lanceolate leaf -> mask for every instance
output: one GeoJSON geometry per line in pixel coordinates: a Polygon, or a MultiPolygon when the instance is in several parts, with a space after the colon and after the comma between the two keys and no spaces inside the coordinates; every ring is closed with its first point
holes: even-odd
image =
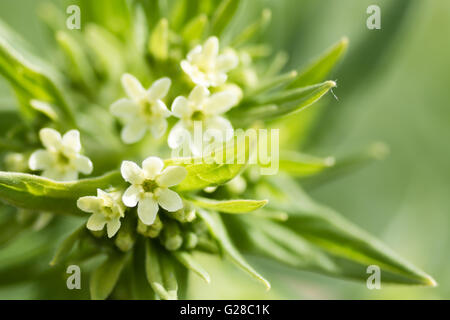
{"type": "Polygon", "coordinates": [[[331,89],[335,87],[336,83],[333,81],[326,81],[326,82],[306,87],[282,91],[270,95],[255,99],[256,100],[249,103],[252,105],[244,105],[233,109],[227,114],[235,124],[242,124],[259,120],[271,120],[275,118],[291,114],[299,111],[311,105],[317,101],[331,89]]]}
{"type": "Polygon", "coordinates": [[[325,168],[316,174],[306,177],[302,181],[302,185],[308,189],[316,187],[356,171],[366,166],[375,161],[384,159],[389,152],[388,146],[383,143],[377,142],[370,145],[367,149],[335,160],[335,165],[325,168]]]}
{"type": "Polygon", "coordinates": [[[257,280],[261,282],[265,285],[267,289],[270,289],[270,283],[252,268],[244,259],[232,243],[218,213],[210,213],[199,209],[198,214],[203,220],[207,225],[210,231],[213,236],[218,242],[220,246],[223,251],[230,259],[234,263],[239,267],[250,275],[257,280]]]}
{"type": "Polygon", "coordinates": [[[198,275],[208,283],[210,283],[210,277],[208,273],[195,259],[191,254],[185,251],[174,251],[173,254],[178,261],[188,269],[192,270],[192,271],[198,275]]]}
{"type": "Polygon", "coordinates": [[[239,5],[240,0],[223,0],[220,4],[216,10],[212,18],[212,27],[211,34],[218,36],[222,35],[221,34],[230,22],[234,15],[239,5]]]}
{"type": "Polygon", "coordinates": [[[296,152],[288,151],[290,152],[283,152],[280,156],[279,162],[279,166],[280,170],[288,173],[292,176],[297,177],[303,177],[312,176],[320,173],[329,168],[334,166],[335,161],[333,157],[321,158],[312,156],[296,152]]]}
{"type": "Polygon", "coordinates": [[[381,276],[384,282],[411,284],[435,285],[435,281],[428,275],[400,257],[379,240],[363,231],[349,222],[329,208],[316,204],[297,186],[295,182],[286,177],[278,177],[271,180],[279,195],[275,207],[285,209],[290,215],[288,221],[285,225],[330,255],[339,267],[339,271],[331,274],[336,276],[357,278],[365,281],[367,277],[366,269],[370,265],[378,265],[381,269],[381,276]]]}
{"type": "Polygon", "coordinates": [[[108,258],[95,270],[91,276],[90,281],[90,287],[91,299],[96,300],[101,300],[105,299],[110,295],[116,284],[119,278],[123,268],[127,260],[128,256],[127,254],[114,252],[109,254],[108,258]]]}
{"type": "MultiPolygon", "coordinates": [[[[4,76],[16,90],[32,99],[36,99],[48,102],[57,106],[60,117],[66,121],[68,125],[75,126],[75,121],[71,111],[59,88],[55,83],[53,79],[42,70],[28,61],[21,55],[2,37],[0,37],[0,74],[4,76]]],[[[3,27],[0,34],[7,32],[3,27]]]]}
{"type": "Polygon", "coordinates": [[[178,185],[174,188],[178,191],[190,191],[202,189],[211,186],[215,186],[223,184],[229,181],[239,174],[246,166],[250,156],[250,153],[254,145],[254,141],[245,139],[245,137],[239,137],[234,140],[234,144],[229,145],[217,150],[211,154],[201,158],[176,158],[165,160],[165,166],[177,165],[176,166],[184,166],[187,170],[187,177],[178,185]]]}
{"type": "Polygon", "coordinates": [[[297,88],[312,85],[318,82],[325,80],[328,75],[331,71],[342,58],[346,52],[349,42],[347,38],[343,38],[329,49],[315,61],[308,66],[304,71],[300,72],[296,79],[288,86],[291,88],[297,88]]]}
{"type": "Polygon", "coordinates": [[[327,273],[337,272],[337,267],[331,258],[319,249],[302,237],[286,227],[270,220],[252,217],[238,218],[232,226],[236,226],[235,236],[239,236],[239,248],[242,248],[246,253],[259,254],[269,258],[277,260],[292,267],[311,270],[320,270],[327,273]]]}
{"type": "Polygon", "coordinates": [[[83,236],[87,234],[87,229],[85,225],[86,224],[83,224],[71,234],[66,238],[63,241],[57,250],[51,262],[50,263],[51,267],[59,263],[65,259],[70,253],[73,248],[83,236]]]}
{"type": "Polygon", "coordinates": [[[162,251],[156,244],[152,243],[152,240],[147,240],[146,245],[146,256],[145,261],[147,280],[154,291],[158,294],[161,299],[168,300],[176,300],[177,298],[178,285],[174,268],[173,263],[166,255],[168,254],[162,251]]]}
{"type": "Polygon", "coordinates": [[[125,184],[119,172],[113,172],[97,178],[85,179],[73,182],[58,182],[34,175],[28,174],[5,172],[0,172],[0,200],[17,207],[61,214],[82,214],[76,204],[78,198],[89,195],[95,195],[97,188],[105,190],[111,187],[117,187],[125,184]]]}
{"type": "Polygon", "coordinates": [[[235,214],[248,213],[261,208],[269,202],[266,200],[246,200],[242,199],[230,200],[223,200],[221,201],[204,198],[198,197],[194,197],[191,201],[196,205],[203,208],[221,212],[235,214]]]}

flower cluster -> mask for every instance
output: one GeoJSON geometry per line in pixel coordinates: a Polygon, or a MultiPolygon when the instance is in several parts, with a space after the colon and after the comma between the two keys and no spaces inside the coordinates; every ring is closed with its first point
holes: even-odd
{"type": "MultiPolygon", "coordinates": [[[[238,103],[242,94],[237,86],[230,86],[212,94],[208,88],[223,85],[227,79],[227,72],[236,67],[239,59],[232,49],[226,49],[223,54],[219,54],[219,43],[217,37],[211,37],[205,43],[194,48],[181,63],[181,68],[196,85],[187,97],[179,96],[174,99],[170,112],[163,101],[168,94],[172,81],[168,78],[157,79],[147,91],[136,78],[130,74],[123,74],[121,81],[128,98],[122,98],[112,104],[110,110],[123,124],[121,136],[123,142],[129,144],[137,142],[142,139],[148,130],[156,138],[163,136],[168,126],[167,118],[172,115],[179,119],[172,129],[168,137],[168,146],[174,150],[181,145],[188,134],[193,134],[194,122],[199,121],[207,132],[217,130],[219,134],[205,135],[205,139],[211,139],[211,136],[219,137],[218,141],[231,139],[233,132],[232,124],[222,115],[238,103]]],[[[102,191],[98,196],[81,198],[78,204],[81,210],[93,213],[86,226],[93,231],[102,229],[106,223],[110,238],[119,230],[120,220],[124,215],[124,210],[118,210],[124,205],[129,208],[137,207],[137,215],[143,224],[149,226],[154,224],[160,207],[168,212],[175,212],[184,208],[181,197],[170,188],[180,183],[187,175],[186,169],[179,166],[170,166],[164,169],[164,162],[159,157],[149,157],[142,162],[142,168],[132,161],[124,161],[121,166],[121,172],[123,179],[131,184],[125,191],[121,199],[113,197],[102,191]],[[98,203],[103,201],[108,203],[100,207],[98,203]]],[[[202,152],[194,143],[189,146],[195,156],[202,152]]]]}
{"type": "MultiPolygon", "coordinates": [[[[238,65],[238,55],[231,49],[225,49],[223,53],[219,53],[219,40],[215,37],[211,37],[202,45],[198,45],[188,53],[186,60],[181,61],[180,67],[187,74],[194,85],[187,97],[181,95],[174,98],[170,112],[164,101],[168,95],[172,80],[166,77],[157,80],[147,89],[132,75],[127,73],[122,76],[121,82],[127,96],[112,103],[110,107],[111,113],[118,118],[123,125],[121,132],[121,138],[124,143],[131,144],[139,142],[149,130],[154,138],[162,138],[168,127],[168,118],[173,115],[179,121],[173,126],[168,136],[168,146],[173,149],[179,148],[187,136],[193,134],[194,123],[199,122],[205,131],[204,139],[208,142],[214,139],[218,142],[226,141],[233,136],[233,128],[229,120],[224,117],[225,113],[238,103],[242,96],[242,90],[234,84],[227,84],[227,73],[238,65]]],[[[124,180],[130,184],[126,190],[97,190],[97,196],[86,196],[79,199],[77,204],[79,209],[92,214],[87,223],[87,228],[93,231],[100,231],[106,227],[108,237],[115,237],[121,226],[121,219],[136,207],[140,225],[153,227],[160,230],[161,222],[157,215],[160,208],[177,219],[184,215],[183,201],[179,194],[170,189],[183,181],[187,174],[186,168],[179,166],[166,166],[160,158],[152,156],[142,161],[142,168],[132,161],[123,161],[120,170],[124,180]]],[[[92,161],[80,154],[81,149],[80,134],[77,130],[71,130],[63,136],[53,129],[45,128],[40,131],[40,138],[46,149],[34,151],[29,160],[30,170],[43,170],[42,175],[55,180],[65,181],[77,179],[79,173],[90,174],[93,169],[92,161]]],[[[195,143],[190,143],[189,147],[193,155],[201,154],[202,150],[195,143]]],[[[176,238],[169,238],[169,247],[178,247],[172,245],[176,238]]],[[[192,217],[192,210],[188,210],[190,215],[192,217]]]]}
{"type": "MultiPolygon", "coordinates": [[[[214,137],[217,143],[229,140],[233,134],[233,128],[231,124],[223,115],[239,102],[242,92],[238,86],[231,84],[226,84],[228,72],[235,68],[239,62],[238,55],[230,48],[225,49],[223,53],[219,54],[219,40],[215,37],[211,37],[202,45],[198,45],[188,53],[187,58],[180,63],[181,69],[189,76],[190,80],[195,86],[187,97],[179,96],[173,100],[171,111],[168,110],[163,100],[168,94],[172,80],[168,78],[163,78],[154,82],[149,89],[145,90],[140,82],[133,75],[125,74],[122,78],[122,85],[128,96],[113,103],[110,108],[111,112],[120,119],[123,124],[121,135],[123,142],[130,144],[140,141],[148,129],[156,139],[163,136],[168,126],[166,119],[172,115],[180,120],[171,130],[168,137],[168,144],[170,148],[177,149],[193,134],[194,122],[199,122],[206,133],[204,137],[206,143],[214,137]],[[209,88],[215,88],[212,95],[209,88]]],[[[197,155],[203,151],[193,143],[189,143],[190,138],[188,142],[192,154],[197,155]]]]}

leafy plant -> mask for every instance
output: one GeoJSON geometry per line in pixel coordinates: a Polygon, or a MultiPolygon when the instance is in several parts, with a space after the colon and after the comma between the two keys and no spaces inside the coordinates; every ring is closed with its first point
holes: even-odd
{"type": "Polygon", "coordinates": [[[283,73],[279,55],[271,56],[258,41],[270,19],[269,9],[239,34],[233,34],[228,27],[239,8],[240,0],[206,0],[187,4],[187,0],[161,1],[82,1],[87,16],[81,31],[65,30],[64,14],[50,4],[46,5],[44,18],[55,39],[55,64],[50,67],[18,46],[19,36],[2,24],[0,35],[0,73],[9,81],[18,100],[18,109],[12,114],[4,111],[2,116],[14,119],[14,126],[3,126],[0,147],[4,171],[0,172],[0,198],[6,205],[2,207],[0,222],[1,237],[0,284],[32,280],[28,277],[8,279],[15,270],[26,270],[43,289],[39,297],[57,297],[46,279],[52,274],[64,272],[64,266],[77,263],[90,272],[90,295],[92,299],[121,298],[134,299],[174,299],[185,296],[189,271],[210,282],[208,271],[196,260],[196,251],[226,258],[269,289],[270,273],[263,276],[246,261],[245,254],[259,255],[294,268],[365,281],[367,266],[375,264],[382,269],[384,283],[435,285],[431,277],[401,258],[378,240],[347,221],[331,209],[316,203],[304,193],[301,184],[328,182],[336,173],[344,172],[379,156],[384,149],[379,144],[366,153],[346,159],[322,158],[289,150],[296,131],[283,131],[278,175],[259,175],[259,170],[279,160],[251,162],[256,153],[266,146],[249,139],[242,150],[228,143],[240,141],[239,129],[272,128],[289,123],[289,117],[314,104],[337,85],[326,76],[344,56],[349,40],[342,39],[306,68],[283,73]],[[169,157],[170,152],[180,147],[180,131],[192,131],[196,123],[222,132],[233,130],[234,136],[217,141],[208,152],[189,142],[189,157],[169,157]],[[23,259],[8,258],[8,247],[14,245],[15,239],[37,237],[35,252],[55,251],[49,266],[41,264],[46,255],[28,255],[23,259]],[[78,179],[79,173],[95,177],[78,179]]]}

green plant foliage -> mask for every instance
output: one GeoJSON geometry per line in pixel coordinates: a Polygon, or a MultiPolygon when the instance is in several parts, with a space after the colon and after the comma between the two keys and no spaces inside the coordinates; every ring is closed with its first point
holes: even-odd
{"type": "Polygon", "coordinates": [[[67,291],[60,282],[69,263],[82,267],[91,299],[187,299],[191,293],[189,274],[194,273],[206,282],[214,284],[215,271],[203,265],[203,254],[218,259],[226,258],[269,291],[271,272],[261,265],[264,277],[248,262],[246,254],[272,260],[292,268],[366,282],[368,265],[378,265],[383,273],[383,281],[398,284],[436,285],[430,276],[396,254],[378,239],[357,227],[329,208],[315,202],[304,191],[355,170],[387,153],[384,144],[377,144],[358,154],[335,157],[317,156],[298,150],[299,141],[312,141],[309,134],[318,119],[315,107],[338,85],[329,76],[343,60],[349,41],[344,37],[302,69],[285,70],[289,57],[266,41],[273,12],[267,7],[240,26],[239,12],[249,9],[239,0],[166,1],[84,0],[78,2],[82,9],[81,30],[68,30],[65,24],[65,8],[58,4],[45,4],[38,10],[52,39],[51,54],[36,58],[14,31],[0,22],[0,73],[7,81],[18,102],[0,96],[0,200],[4,203],[0,207],[0,288],[23,283],[37,287],[36,296],[43,299],[68,298],[87,299],[88,292],[67,291]],[[280,141],[261,141],[263,135],[252,130],[280,128],[284,131],[280,141]],[[263,163],[261,153],[265,147],[278,148],[279,159],[272,152],[270,160],[263,163]],[[207,131],[199,140],[195,138],[197,124],[222,136],[207,131]],[[274,166],[281,171],[267,177],[263,171],[274,166]],[[181,132],[195,135],[187,140],[181,132]]]}

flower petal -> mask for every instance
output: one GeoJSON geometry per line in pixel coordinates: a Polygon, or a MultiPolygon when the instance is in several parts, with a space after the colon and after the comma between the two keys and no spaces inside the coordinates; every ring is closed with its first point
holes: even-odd
{"type": "Polygon", "coordinates": [[[167,129],[168,125],[168,123],[166,119],[162,117],[161,118],[157,118],[153,120],[150,126],[150,132],[152,133],[153,137],[157,139],[163,136],[167,129]]]}
{"type": "Polygon", "coordinates": [[[87,228],[90,230],[95,231],[99,231],[103,229],[106,223],[107,222],[105,216],[100,213],[93,213],[90,217],[87,222],[87,228]]]}
{"type": "Polygon", "coordinates": [[[148,157],[143,161],[142,166],[145,173],[146,178],[149,179],[153,179],[160,173],[164,166],[164,162],[158,157],[148,157]]]}
{"type": "Polygon", "coordinates": [[[110,110],[112,114],[118,117],[123,117],[121,116],[129,117],[131,113],[132,115],[137,114],[140,109],[140,107],[137,103],[130,99],[124,98],[123,98],[116,101],[110,106],[110,110]]]}
{"type": "Polygon", "coordinates": [[[52,166],[53,162],[53,160],[52,155],[47,151],[42,149],[34,152],[32,154],[29,159],[28,164],[30,169],[33,170],[41,170],[46,169],[52,166]]]}
{"type": "Polygon", "coordinates": [[[157,194],[157,199],[160,206],[166,210],[172,212],[176,211],[182,208],[183,206],[182,200],[180,196],[175,191],[165,188],[159,188],[157,194]]]}
{"type": "Polygon", "coordinates": [[[108,238],[112,238],[117,232],[120,229],[121,223],[119,218],[115,219],[112,219],[108,221],[106,225],[107,227],[107,232],[108,238]]]}
{"type": "Polygon", "coordinates": [[[65,149],[68,149],[73,152],[78,153],[81,151],[81,147],[80,134],[78,130],[71,130],[67,132],[66,132],[62,138],[62,143],[65,149]]]}
{"type": "Polygon", "coordinates": [[[238,96],[232,91],[224,91],[217,93],[213,94],[206,102],[204,108],[204,113],[212,115],[217,115],[222,114],[228,111],[232,107],[237,104],[238,100],[238,96]]]}
{"type": "Polygon", "coordinates": [[[135,207],[137,204],[140,198],[141,193],[141,189],[139,186],[135,185],[131,185],[131,186],[127,188],[122,197],[122,202],[128,207],[135,207]]]}
{"type": "Polygon", "coordinates": [[[166,168],[165,168],[163,172],[157,177],[156,181],[160,187],[169,187],[174,186],[180,183],[180,182],[184,180],[187,174],[187,170],[183,167],[179,166],[170,166],[166,168]]]}
{"type": "Polygon", "coordinates": [[[179,147],[184,143],[187,142],[190,144],[191,136],[190,131],[185,128],[184,123],[183,121],[178,121],[175,125],[171,130],[168,137],[168,144],[171,149],[175,149],[179,147]]]}
{"type": "MultiPolygon", "coordinates": [[[[187,55],[187,59],[190,61],[195,60],[196,57],[200,55],[201,55],[202,51],[202,47],[201,45],[196,45],[192,50],[191,49],[187,55]]],[[[184,59],[183,61],[185,61],[184,59]]]]}
{"type": "Polygon", "coordinates": [[[177,96],[179,97],[176,97],[172,104],[172,105],[171,109],[174,116],[181,119],[181,118],[188,117],[191,113],[191,109],[189,106],[188,100],[186,98],[182,96],[177,96]]]}
{"type": "Polygon", "coordinates": [[[165,97],[167,94],[170,88],[171,84],[171,79],[167,77],[166,77],[159,79],[154,82],[148,91],[148,97],[149,101],[154,101],[159,100],[165,97]]]}
{"type": "Polygon", "coordinates": [[[39,133],[40,139],[42,143],[47,149],[52,150],[57,150],[61,147],[62,139],[62,138],[59,132],[53,129],[49,128],[42,128],[39,133]]]}
{"type": "Polygon", "coordinates": [[[157,214],[159,209],[158,204],[153,198],[149,197],[145,197],[139,201],[138,208],[137,212],[140,219],[145,225],[150,225],[154,223],[157,214]]]}
{"type": "Polygon", "coordinates": [[[146,126],[145,122],[138,120],[140,121],[133,121],[124,126],[121,132],[121,138],[124,143],[129,144],[135,143],[142,139],[144,136],[147,129],[147,124],[146,126]]]}
{"type": "Polygon", "coordinates": [[[44,177],[57,181],[64,181],[65,173],[53,167],[49,167],[43,171],[41,175],[44,177]]]}
{"type": "Polygon", "coordinates": [[[216,138],[219,136],[222,138],[218,140],[224,142],[229,140],[233,137],[234,133],[233,127],[229,120],[219,116],[215,116],[208,119],[205,123],[205,132],[203,136],[207,140],[212,136],[216,138]],[[220,135],[216,134],[220,131],[220,135]]]}
{"type": "Polygon", "coordinates": [[[189,101],[195,105],[199,105],[203,104],[204,101],[210,94],[209,90],[204,86],[200,85],[197,85],[191,92],[188,97],[189,101]]]}
{"type": "Polygon", "coordinates": [[[77,207],[81,210],[85,212],[92,213],[99,213],[104,205],[103,199],[100,198],[95,196],[84,196],[86,197],[82,197],[77,200],[77,207]]]}
{"type": "Polygon", "coordinates": [[[154,104],[152,106],[152,110],[154,114],[158,117],[162,117],[166,118],[172,115],[165,104],[162,100],[156,100],[154,104]]]}
{"type": "Polygon", "coordinates": [[[62,181],[73,181],[78,179],[78,171],[76,170],[68,170],[64,172],[59,180],[62,181]]]}
{"type": "Polygon", "coordinates": [[[220,55],[217,59],[217,68],[218,70],[223,72],[227,72],[235,68],[236,68],[239,63],[239,59],[236,53],[233,49],[229,48],[224,51],[224,53],[220,55]]]}
{"type": "Polygon", "coordinates": [[[216,58],[219,52],[219,41],[217,37],[213,36],[209,38],[208,38],[204,44],[202,52],[207,60],[214,59],[216,58]]]}
{"type": "Polygon", "coordinates": [[[74,160],[73,159],[73,163],[75,166],[76,170],[82,173],[87,175],[92,173],[93,169],[93,165],[91,161],[88,157],[81,155],[77,154],[74,160]]]}
{"type": "Polygon", "coordinates": [[[123,178],[128,182],[132,184],[141,184],[144,180],[144,173],[142,169],[135,163],[131,161],[123,161],[121,165],[121,173],[123,178]]]}
{"type": "Polygon", "coordinates": [[[146,91],[142,86],[138,79],[133,76],[134,75],[128,74],[124,74],[121,78],[122,85],[126,93],[129,97],[135,101],[139,101],[141,99],[146,95],[146,91]]]}

